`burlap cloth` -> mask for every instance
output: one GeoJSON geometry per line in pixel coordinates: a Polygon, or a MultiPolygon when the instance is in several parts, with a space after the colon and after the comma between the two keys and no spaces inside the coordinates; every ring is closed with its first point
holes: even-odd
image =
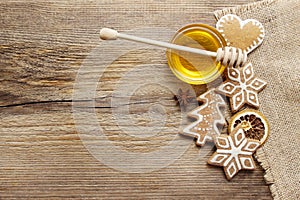
{"type": "Polygon", "coordinates": [[[300,130],[299,116],[300,98],[300,74],[299,52],[300,39],[299,31],[300,21],[299,17],[300,7],[300,0],[267,0],[247,5],[216,11],[215,15],[217,19],[228,13],[232,13],[237,15],[244,19],[251,18],[259,20],[264,26],[266,31],[266,36],[262,45],[249,55],[249,60],[253,65],[257,76],[267,81],[269,86],[258,95],[261,103],[260,109],[269,120],[271,128],[271,132],[268,140],[262,148],[257,153],[258,160],[266,171],[265,176],[265,180],[269,184],[274,199],[300,199],[300,164],[299,160],[300,130]]]}

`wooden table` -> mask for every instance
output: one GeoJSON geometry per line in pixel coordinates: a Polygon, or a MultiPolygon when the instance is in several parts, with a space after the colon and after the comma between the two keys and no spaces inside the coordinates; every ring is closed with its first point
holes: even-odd
{"type": "MultiPolygon", "coordinates": [[[[205,23],[213,26],[215,22],[212,12],[222,8],[247,3],[248,0],[225,1],[221,0],[203,1],[199,0],[183,1],[133,0],[127,1],[87,0],[69,1],[25,1],[2,0],[0,4],[0,23],[1,27],[0,44],[0,170],[0,199],[19,198],[58,199],[62,198],[81,199],[87,198],[104,199],[232,199],[271,199],[270,191],[263,178],[264,172],[260,166],[255,172],[240,172],[230,183],[225,179],[222,168],[208,166],[206,162],[213,150],[212,148],[197,148],[190,138],[183,138],[191,144],[186,151],[169,165],[151,172],[136,173],[122,172],[102,162],[93,156],[80,137],[73,114],[72,101],[81,102],[86,100],[73,98],[73,88],[77,73],[92,51],[100,44],[98,33],[100,28],[106,26],[122,31],[145,27],[157,27],[175,30],[188,23],[205,23]]],[[[178,124],[176,117],[170,118],[163,132],[147,137],[136,137],[128,135],[119,129],[113,118],[111,102],[114,97],[112,94],[124,74],[135,66],[145,64],[167,64],[163,51],[149,51],[141,49],[129,52],[115,60],[106,70],[97,87],[95,112],[108,140],[124,151],[142,153],[155,151],[168,143],[177,134],[178,124]]],[[[142,114],[149,113],[148,106],[158,101],[166,107],[166,112],[181,113],[174,99],[174,94],[166,89],[154,89],[145,86],[141,92],[136,92],[136,98],[129,101],[130,114],[135,115],[135,124],[147,126],[147,118],[142,114]]],[[[205,90],[205,86],[194,87],[197,96],[205,90]]],[[[152,157],[144,166],[150,165],[159,158],[152,157]]],[[[143,83],[143,77],[137,77],[137,84],[143,83]]],[[[153,73],[152,68],[144,74],[153,73]]]]}

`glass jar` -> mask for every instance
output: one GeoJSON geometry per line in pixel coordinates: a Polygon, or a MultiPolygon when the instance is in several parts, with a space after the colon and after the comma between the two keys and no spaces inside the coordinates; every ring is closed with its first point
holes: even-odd
{"type": "MultiPolygon", "coordinates": [[[[169,66],[173,72],[177,77],[183,81],[188,83],[197,85],[202,84],[206,84],[214,80],[222,74],[225,68],[220,62],[216,62],[214,57],[207,56],[176,50],[171,49],[167,49],[167,58],[169,66]]],[[[201,24],[191,24],[179,29],[170,42],[179,45],[202,49],[215,52],[220,48],[226,47],[226,41],[218,31],[214,28],[207,25],[201,24]]]]}

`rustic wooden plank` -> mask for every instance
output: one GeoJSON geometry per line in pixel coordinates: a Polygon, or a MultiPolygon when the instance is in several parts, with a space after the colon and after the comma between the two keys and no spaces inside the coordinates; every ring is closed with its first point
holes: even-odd
{"type": "MultiPolygon", "coordinates": [[[[1,128],[1,197],[8,197],[68,197],[72,198],[79,197],[94,197],[112,199],[143,198],[163,198],[167,196],[177,198],[205,198],[210,199],[214,198],[249,199],[270,199],[268,188],[265,184],[262,176],[263,172],[261,168],[253,172],[242,172],[230,182],[226,181],[223,171],[219,168],[209,166],[205,163],[211,153],[209,148],[200,150],[193,145],[186,151],[182,157],[166,168],[150,173],[144,173],[134,174],[121,172],[111,169],[92,157],[82,143],[74,127],[74,122],[71,115],[70,104],[66,103],[51,103],[47,104],[36,104],[28,106],[7,108],[2,109],[1,128]]],[[[137,142],[128,140],[125,148],[129,151],[133,146],[143,151],[143,147],[139,148],[137,142]]],[[[103,117],[109,116],[109,108],[102,109],[103,117]]],[[[154,137],[158,143],[164,140],[160,137],[154,137]]],[[[110,132],[112,140],[118,140],[110,132]]],[[[110,126],[107,122],[106,126],[110,126]]],[[[116,145],[120,144],[116,141],[116,145]]]]}
{"type": "Polygon", "coordinates": [[[213,25],[215,22],[212,11],[218,9],[248,2],[240,0],[228,3],[223,1],[216,1],[208,3],[204,1],[191,1],[187,2],[174,1],[159,3],[156,1],[139,1],[117,2],[113,3],[110,1],[92,1],[88,2],[80,1],[71,2],[67,1],[43,1],[39,2],[29,1],[9,1],[1,2],[0,12],[1,24],[1,60],[1,73],[1,100],[0,105],[37,101],[52,100],[71,99],[73,82],[77,72],[78,68],[91,49],[99,43],[98,34],[100,28],[106,26],[114,28],[121,31],[134,29],[140,27],[166,27],[175,31],[182,26],[188,23],[204,23],[213,25]],[[18,92],[14,88],[19,88],[18,92]]]}
{"type": "MultiPolygon", "coordinates": [[[[94,158],[84,145],[76,128],[72,107],[72,100],[78,101],[83,99],[73,99],[73,85],[79,68],[93,49],[99,44],[98,32],[101,27],[108,26],[123,31],[144,27],[167,27],[173,31],[188,23],[202,22],[212,25],[215,23],[212,12],[217,9],[245,3],[250,1],[240,0],[225,2],[220,0],[208,1],[132,1],[35,1],[19,1],[1,1],[0,4],[0,125],[0,198],[36,198],[57,199],[61,198],[152,199],[170,198],[181,199],[271,199],[269,190],[263,179],[263,170],[259,167],[255,172],[242,172],[230,182],[226,181],[221,168],[207,166],[206,161],[211,154],[212,148],[196,148],[188,138],[184,138],[192,144],[182,156],[166,167],[150,173],[126,173],[113,169],[94,158]]],[[[154,151],[168,144],[177,132],[180,123],[179,116],[181,112],[174,98],[174,94],[165,88],[152,86],[139,88],[129,100],[118,107],[129,105],[130,115],[134,116],[133,123],[146,129],[150,121],[145,114],[158,103],[163,106],[166,112],[166,128],[156,135],[144,139],[125,134],[115,122],[112,99],[122,103],[125,97],[121,97],[114,93],[123,74],[129,71],[138,65],[151,63],[167,65],[162,51],[135,50],[115,60],[108,68],[98,84],[95,103],[96,116],[108,139],[115,145],[127,151],[141,153],[154,151]]],[[[193,88],[197,96],[205,90],[205,85],[193,88]]],[[[135,84],[143,83],[143,77],[137,77],[135,84]]],[[[159,69],[150,69],[146,73],[159,73],[159,69]]],[[[88,111],[85,101],[81,101],[84,109],[88,111]]],[[[96,141],[99,137],[91,137],[90,142],[96,141]]],[[[152,160],[161,159],[153,156],[152,160]]],[[[92,84],[87,80],[86,84],[92,84]]]]}

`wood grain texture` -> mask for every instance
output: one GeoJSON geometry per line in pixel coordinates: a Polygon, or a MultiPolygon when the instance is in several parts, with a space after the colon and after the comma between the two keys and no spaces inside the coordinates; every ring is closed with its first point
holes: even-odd
{"type": "MultiPolygon", "coordinates": [[[[245,0],[227,1],[220,0],[204,1],[195,0],[189,1],[158,1],[154,0],[142,1],[138,0],[122,1],[87,1],[83,0],[73,1],[9,1],[0,1],[0,156],[0,199],[31,198],[59,199],[63,198],[74,199],[231,199],[272,199],[269,190],[263,179],[263,170],[259,167],[255,172],[241,172],[230,183],[225,179],[222,169],[206,165],[206,161],[212,152],[209,148],[201,149],[193,145],[169,166],[150,173],[131,173],[121,172],[103,164],[93,157],[83,144],[75,127],[75,123],[72,113],[72,100],[79,101],[79,99],[72,99],[73,86],[78,70],[91,51],[99,44],[98,33],[100,28],[107,26],[122,31],[143,27],[166,27],[175,30],[186,24],[199,22],[214,25],[215,21],[212,14],[214,10],[250,2],[245,0]]],[[[168,113],[167,128],[163,132],[146,139],[126,135],[117,127],[112,114],[111,99],[116,98],[112,94],[123,74],[138,64],[153,63],[166,64],[165,57],[160,53],[138,50],[121,57],[111,64],[98,84],[95,109],[99,122],[105,131],[108,139],[126,151],[141,152],[153,151],[167,144],[174,135],[174,131],[179,125],[175,118],[180,111],[172,93],[166,89],[146,88],[136,93],[129,102],[130,114],[134,115],[135,123],[145,127],[149,122],[143,114],[148,111],[149,105],[159,102],[164,105],[168,113]]],[[[205,90],[205,86],[194,87],[197,96],[205,90]]],[[[139,81],[144,82],[140,76],[139,81]]]]}

